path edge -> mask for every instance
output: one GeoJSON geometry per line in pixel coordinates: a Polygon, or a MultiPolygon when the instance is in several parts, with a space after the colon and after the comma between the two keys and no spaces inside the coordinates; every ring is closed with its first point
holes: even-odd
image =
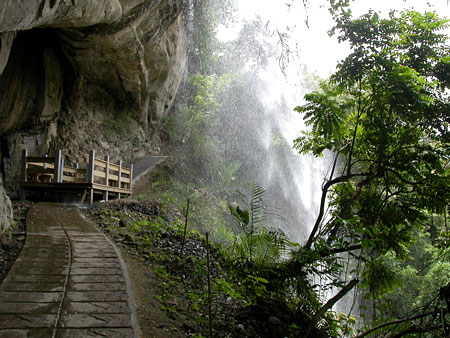
{"type": "MultiPolygon", "coordinates": [[[[135,301],[134,294],[131,287],[131,282],[126,264],[122,256],[120,251],[113,241],[104,233],[95,227],[96,231],[102,234],[112,246],[119,260],[123,273],[125,279],[128,298],[128,306],[130,310],[131,324],[134,334],[134,338],[140,338],[141,336],[140,327],[137,318],[137,314],[135,301]]],[[[79,213],[82,218],[92,223],[92,221],[87,219],[84,214],[80,210],[80,208],[77,208],[77,212],[79,213]]]]}

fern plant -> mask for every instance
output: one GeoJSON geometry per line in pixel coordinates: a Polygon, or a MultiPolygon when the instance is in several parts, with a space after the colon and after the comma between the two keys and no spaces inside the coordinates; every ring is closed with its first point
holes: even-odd
{"type": "Polygon", "coordinates": [[[290,241],[282,230],[270,227],[264,224],[266,220],[265,208],[263,200],[265,189],[257,184],[253,183],[247,183],[243,185],[244,192],[243,195],[249,210],[241,209],[238,205],[236,208],[230,205],[229,206],[230,211],[236,220],[239,226],[241,231],[236,234],[235,240],[230,249],[232,256],[236,258],[252,264],[260,268],[280,261],[285,254],[290,251],[295,244],[290,241]]]}

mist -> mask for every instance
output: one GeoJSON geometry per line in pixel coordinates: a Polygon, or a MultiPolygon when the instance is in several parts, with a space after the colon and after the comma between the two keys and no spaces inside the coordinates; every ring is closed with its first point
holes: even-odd
{"type": "MultiPolygon", "coordinates": [[[[239,5],[222,4],[232,10],[232,14],[214,25],[197,21],[208,16],[208,8],[191,8],[192,12],[187,14],[188,41],[191,48],[188,61],[189,71],[172,123],[175,129],[177,152],[180,156],[179,166],[180,176],[214,188],[231,203],[234,199],[233,191],[239,190],[243,182],[251,181],[266,189],[265,202],[267,213],[275,216],[268,219],[266,225],[279,228],[293,241],[301,243],[306,240],[318,212],[322,183],[328,168],[327,159],[298,155],[293,142],[305,128],[302,117],[293,109],[303,102],[303,95],[315,88],[318,78],[302,61],[298,50],[302,37],[289,35],[286,30],[282,31],[273,23],[255,15],[250,18],[239,5]],[[202,26],[209,28],[212,32],[206,32],[202,26]]],[[[219,10],[214,2],[210,2],[213,12],[219,10]]],[[[289,15],[290,8],[281,6],[289,15]]]]}

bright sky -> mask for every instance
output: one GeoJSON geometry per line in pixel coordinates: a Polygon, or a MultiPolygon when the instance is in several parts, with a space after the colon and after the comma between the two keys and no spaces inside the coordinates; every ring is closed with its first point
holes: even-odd
{"type": "MultiPolygon", "coordinates": [[[[309,29],[304,23],[306,18],[302,0],[237,0],[239,14],[246,20],[251,20],[258,14],[264,22],[270,21],[272,29],[277,28],[282,31],[289,27],[295,27],[292,34],[298,42],[302,62],[307,65],[310,70],[314,70],[322,77],[326,77],[333,72],[338,61],[343,59],[348,53],[348,47],[338,43],[335,37],[328,37],[327,31],[334,25],[328,10],[328,0],[310,0],[308,9],[309,23],[309,29]],[[290,11],[287,10],[286,2],[292,4],[290,11]]],[[[409,8],[422,12],[429,10],[435,10],[440,17],[450,17],[450,0],[353,0],[350,6],[355,17],[367,12],[370,8],[385,15],[392,9],[398,10],[409,8]]],[[[226,29],[222,27],[219,31],[219,38],[226,40],[231,39],[237,34],[237,28],[226,29]]]]}
{"type": "MultiPolygon", "coordinates": [[[[264,23],[269,21],[271,30],[277,29],[283,32],[289,27],[293,29],[291,33],[299,48],[300,62],[307,65],[308,71],[316,71],[320,77],[327,78],[335,69],[336,64],[348,55],[349,51],[348,46],[338,43],[335,37],[329,37],[327,33],[334,24],[328,11],[328,0],[309,0],[310,5],[308,9],[309,21],[309,29],[305,24],[305,11],[302,0],[235,0],[239,7],[238,14],[242,16],[244,20],[250,21],[259,15],[264,23]],[[287,10],[286,3],[292,3],[291,10],[287,10]]],[[[293,109],[296,105],[301,104],[305,89],[300,86],[298,80],[302,76],[296,76],[296,69],[292,73],[292,79],[287,79],[280,75],[279,68],[275,60],[270,60],[270,70],[260,72],[259,76],[268,83],[267,92],[260,93],[261,102],[268,108],[279,109],[276,104],[282,99],[293,109]],[[273,70],[277,71],[275,75],[273,70]]],[[[422,12],[430,10],[426,2],[431,3],[433,9],[442,17],[450,17],[450,4],[445,0],[353,0],[351,7],[355,16],[359,16],[365,13],[371,8],[377,11],[381,11],[383,16],[388,14],[390,9],[399,10],[412,7],[416,10],[422,12]]],[[[308,159],[301,166],[300,176],[296,175],[294,184],[298,185],[302,200],[307,209],[313,210],[317,207],[314,202],[320,200],[320,191],[317,186],[322,180],[324,173],[322,172],[327,166],[320,160],[312,160],[308,159]]],[[[302,115],[293,112],[281,118],[277,110],[275,119],[286,140],[290,141],[297,137],[303,126],[302,115]]],[[[241,26],[238,22],[235,27],[219,27],[218,38],[225,41],[236,38],[241,26]]]]}

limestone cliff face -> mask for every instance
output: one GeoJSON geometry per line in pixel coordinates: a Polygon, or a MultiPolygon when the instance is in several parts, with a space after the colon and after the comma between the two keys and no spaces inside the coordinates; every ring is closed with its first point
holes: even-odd
{"type": "Polygon", "coordinates": [[[12,207],[11,203],[3,188],[3,186],[1,178],[0,179],[0,233],[4,233],[4,232],[9,226],[13,218],[12,207]]]}
{"type": "MultiPolygon", "coordinates": [[[[20,150],[26,147],[31,153],[42,154],[59,149],[76,160],[80,160],[91,149],[130,160],[134,157],[158,150],[154,140],[159,125],[172,106],[185,69],[186,57],[186,41],[182,16],[183,0],[77,0],[73,1],[57,0],[31,0],[27,1],[5,0],[0,3],[0,125],[3,179],[9,195],[16,196],[20,150]]],[[[7,204],[3,189],[3,184],[0,188],[0,203],[7,204]]]]}

